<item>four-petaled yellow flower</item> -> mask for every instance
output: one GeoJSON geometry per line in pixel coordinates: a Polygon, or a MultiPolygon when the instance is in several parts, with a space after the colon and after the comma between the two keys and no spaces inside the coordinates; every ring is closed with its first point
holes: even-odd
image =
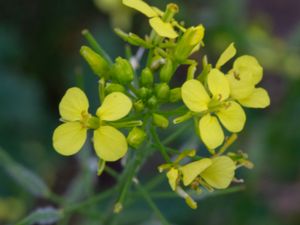
{"type": "Polygon", "coordinates": [[[106,161],[116,161],[125,155],[128,148],[125,136],[122,133],[112,126],[106,124],[105,121],[116,121],[126,116],[130,111],[132,107],[132,102],[127,96],[119,92],[112,93],[105,97],[102,106],[99,107],[97,111],[97,117],[94,117],[88,112],[89,104],[88,100],[84,92],[78,88],[74,87],[67,90],[59,105],[59,112],[64,123],[56,128],[53,135],[53,146],[56,151],[63,155],[72,155],[76,153],[81,149],[85,142],[87,137],[87,129],[94,129],[93,140],[95,150],[98,157],[106,161]]]}
{"type": "Polygon", "coordinates": [[[174,29],[171,23],[167,22],[164,22],[161,18],[162,12],[158,9],[149,5],[145,2],[141,0],[122,0],[123,4],[140,12],[147,16],[149,20],[150,25],[159,36],[173,39],[177,37],[178,35],[176,31],[174,29]]]}
{"type": "Polygon", "coordinates": [[[192,79],[185,82],[182,87],[182,98],[185,105],[193,112],[203,114],[199,122],[199,130],[200,136],[205,145],[210,149],[214,149],[222,144],[224,140],[224,134],[221,126],[218,120],[218,118],[225,128],[231,132],[238,132],[242,130],[246,120],[246,116],[244,111],[240,105],[234,101],[229,99],[230,93],[230,89],[229,84],[224,74],[217,69],[212,69],[207,77],[207,83],[210,94],[206,90],[203,84],[199,80],[192,79]]]}

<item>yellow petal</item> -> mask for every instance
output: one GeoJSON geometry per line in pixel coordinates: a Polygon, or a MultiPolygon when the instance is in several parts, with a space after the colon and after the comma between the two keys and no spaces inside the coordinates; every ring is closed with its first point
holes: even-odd
{"type": "Polygon", "coordinates": [[[192,182],[198,175],[212,164],[212,163],[211,159],[205,158],[188,164],[187,164],[180,169],[182,173],[183,177],[183,184],[186,186],[192,183],[192,182]]]}
{"type": "Polygon", "coordinates": [[[229,83],[230,89],[230,94],[232,98],[236,99],[240,99],[248,97],[253,91],[255,87],[255,85],[253,81],[253,77],[250,71],[244,71],[238,74],[234,71],[230,71],[230,72],[226,77],[229,83]]]}
{"type": "Polygon", "coordinates": [[[62,124],[55,129],[53,135],[53,146],[56,151],[61,154],[67,156],[72,155],[76,153],[81,149],[84,144],[86,140],[87,133],[87,129],[82,126],[80,122],[67,122],[63,124],[62,124]]]}
{"type": "Polygon", "coordinates": [[[96,130],[94,132],[94,139],[93,137],[95,151],[99,158],[103,159],[105,161],[114,161],[118,160],[123,157],[126,153],[128,148],[125,136],[119,131],[115,128],[110,126],[101,126],[96,130]]]}
{"type": "Polygon", "coordinates": [[[141,0],[122,0],[123,4],[138,11],[142,13],[148,17],[153,17],[157,16],[157,13],[153,10],[151,6],[150,6],[145,2],[141,0]]]}
{"type": "Polygon", "coordinates": [[[263,74],[263,69],[254,56],[245,55],[236,59],[232,68],[240,73],[250,71],[253,77],[253,83],[256,84],[260,82],[262,78],[263,74]]]}
{"type": "Polygon", "coordinates": [[[173,39],[177,37],[178,35],[176,31],[173,28],[171,24],[163,21],[158,17],[154,17],[150,19],[149,22],[151,26],[158,35],[162,37],[165,37],[173,39]]]}
{"type": "Polygon", "coordinates": [[[261,88],[255,88],[251,95],[246,98],[242,99],[239,99],[239,101],[243,106],[251,108],[264,108],[270,105],[270,98],[267,91],[265,89],[261,88]]]}
{"type": "Polygon", "coordinates": [[[236,49],[234,45],[234,43],[231,43],[221,55],[216,64],[216,68],[220,68],[232,58],[236,55],[236,49]]]}
{"type": "Polygon", "coordinates": [[[226,156],[220,156],[222,157],[213,158],[212,161],[212,165],[202,172],[200,176],[211,186],[214,188],[219,189],[224,189],[228,187],[234,177],[234,172],[236,167],[235,164],[232,159],[226,156]]]}
{"type": "Polygon", "coordinates": [[[126,116],[130,111],[132,107],[132,101],[124,94],[120,92],[113,92],[105,97],[103,103],[98,109],[96,114],[101,120],[110,121],[114,121],[122,118],[126,116]]]}
{"type": "Polygon", "coordinates": [[[166,173],[169,182],[169,186],[170,185],[172,190],[175,191],[176,189],[178,176],[179,174],[178,170],[174,168],[171,168],[167,173],[167,175],[166,173]]]}
{"type": "Polygon", "coordinates": [[[209,114],[207,114],[201,118],[199,122],[199,126],[200,136],[205,145],[210,149],[214,149],[222,144],[224,140],[224,134],[222,129],[216,117],[209,114]]]}
{"type": "Polygon", "coordinates": [[[228,81],[223,73],[217,69],[212,69],[209,73],[207,79],[208,86],[214,98],[220,100],[220,101],[228,98],[230,93],[230,90],[228,81]]]}
{"type": "Polygon", "coordinates": [[[242,107],[237,103],[233,101],[229,101],[228,103],[227,101],[228,106],[222,107],[217,113],[217,115],[221,122],[226,128],[228,130],[232,132],[240,132],[243,128],[246,120],[246,116],[244,111],[242,107]]]}
{"type": "Polygon", "coordinates": [[[192,79],[187,81],[186,81],[183,85],[181,89],[183,102],[190,110],[196,112],[200,112],[208,109],[208,103],[210,100],[210,98],[201,82],[197,80],[192,79]]]}
{"type": "Polygon", "coordinates": [[[81,120],[83,115],[86,115],[89,107],[89,103],[87,98],[84,92],[80,89],[76,87],[72,87],[74,88],[69,88],[63,97],[59,105],[59,111],[62,118],[67,121],[76,121],[81,120]]]}

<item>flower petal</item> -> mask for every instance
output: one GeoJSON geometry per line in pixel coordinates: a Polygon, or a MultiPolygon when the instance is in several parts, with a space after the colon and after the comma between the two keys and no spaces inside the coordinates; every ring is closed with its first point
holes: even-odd
{"type": "Polygon", "coordinates": [[[115,128],[111,126],[101,126],[96,130],[94,132],[94,147],[97,154],[99,158],[103,159],[105,161],[114,161],[118,160],[124,156],[126,154],[128,147],[125,136],[119,131],[115,128]]]}
{"type": "Polygon", "coordinates": [[[265,89],[261,88],[255,88],[251,95],[246,98],[242,99],[239,99],[239,101],[243,106],[251,108],[264,108],[270,105],[270,98],[267,91],[265,89]]]}
{"type": "Polygon", "coordinates": [[[209,114],[207,114],[201,118],[199,122],[199,126],[200,136],[205,145],[210,149],[214,149],[222,144],[224,140],[224,134],[222,128],[219,123],[216,117],[209,114]]]}
{"type": "Polygon", "coordinates": [[[240,99],[248,97],[253,91],[255,87],[255,85],[253,82],[253,77],[251,73],[252,72],[246,71],[242,72],[238,74],[237,75],[235,71],[230,71],[230,72],[226,77],[229,83],[230,89],[230,95],[235,99],[240,99]]]}
{"type": "Polygon", "coordinates": [[[260,82],[262,78],[263,74],[263,69],[255,57],[247,55],[245,55],[236,59],[233,66],[233,69],[238,71],[240,73],[244,71],[251,72],[251,73],[253,77],[253,83],[256,84],[260,82]]]}
{"type": "Polygon", "coordinates": [[[234,45],[234,43],[231,43],[225,50],[221,55],[216,64],[216,68],[220,68],[232,58],[236,55],[236,49],[234,45]]]}
{"type": "Polygon", "coordinates": [[[183,84],[183,85],[181,89],[182,97],[184,104],[192,111],[196,112],[200,112],[208,109],[208,103],[210,100],[210,98],[201,82],[197,80],[192,79],[187,81],[183,84]]]}
{"type": "Polygon", "coordinates": [[[120,92],[113,92],[105,97],[103,103],[98,109],[96,114],[101,120],[110,121],[114,121],[122,118],[126,116],[130,111],[132,107],[132,103],[129,97],[128,97],[124,94],[120,92]]]}
{"type": "Polygon", "coordinates": [[[212,69],[209,73],[207,79],[209,89],[211,92],[214,98],[220,100],[220,101],[228,98],[230,93],[230,89],[228,81],[223,73],[217,69],[212,69]]]}
{"type": "Polygon", "coordinates": [[[145,2],[141,0],[123,0],[122,3],[128,7],[132,8],[142,13],[148,17],[153,17],[157,16],[157,13],[153,10],[151,6],[150,6],[145,2]]]}
{"type": "Polygon", "coordinates": [[[170,185],[172,190],[174,191],[176,190],[177,182],[177,181],[179,174],[178,170],[174,168],[171,168],[167,173],[167,175],[166,173],[169,182],[169,186],[170,185]]]}
{"type": "Polygon", "coordinates": [[[229,101],[228,103],[227,101],[228,106],[225,106],[223,107],[216,113],[221,122],[226,128],[228,130],[232,132],[240,132],[243,128],[246,121],[246,116],[244,111],[242,107],[237,103],[233,101],[229,101]]]}
{"type": "Polygon", "coordinates": [[[193,180],[203,171],[212,164],[212,163],[211,159],[206,158],[193,162],[187,164],[180,169],[182,173],[183,177],[183,184],[186,186],[192,183],[193,180]]]}
{"type": "Polygon", "coordinates": [[[66,122],[57,127],[54,131],[53,136],[53,146],[56,151],[61,154],[67,156],[72,155],[76,153],[81,149],[84,144],[86,140],[87,134],[87,129],[83,127],[81,123],[79,122],[66,122]]]}
{"type": "Polygon", "coordinates": [[[83,114],[87,114],[88,113],[89,103],[87,98],[84,92],[80,89],[76,87],[74,87],[68,89],[62,99],[59,105],[59,111],[62,118],[63,119],[67,121],[77,121],[82,119],[83,114]]]}
{"type": "Polygon", "coordinates": [[[224,189],[228,187],[234,177],[234,172],[236,168],[235,164],[232,159],[226,156],[220,156],[222,157],[213,158],[212,161],[212,165],[202,172],[200,176],[211,186],[214,188],[219,189],[224,189]]]}
{"type": "Polygon", "coordinates": [[[176,31],[175,31],[170,23],[165,22],[161,19],[158,17],[154,17],[150,19],[149,22],[151,26],[158,35],[162,37],[165,37],[173,39],[177,37],[178,35],[176,31]]]}

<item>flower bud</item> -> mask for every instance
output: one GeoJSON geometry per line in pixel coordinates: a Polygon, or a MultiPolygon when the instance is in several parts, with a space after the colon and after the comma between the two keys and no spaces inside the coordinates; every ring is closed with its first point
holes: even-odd
{"type": "Polygon", "coordinates": [[[204,27],[201,25],[200,25],[196,27],[191,27],[187,29],[180,40],[175,48],[174,53],[174,58],[180,62],[181,62],[188,58],[192,52],[195,47],[201,43],[204,36],[204,27]]]}
{"type": "Polygon", "coordinates": [[[132,67],[128,60],[118,57],[117,59],[116,57],[115,63],[112,68],[111,74],[113,78],[121,84],[125,84],[124,85],[129,83],[133,80],[134,76],[134,72],[132,67]]]}
{"type": "Polygon", "coordinates": [[[147,102],[148,106],[153,107],[157,106],[158,102],[157,98],[155,98],[157,97],[153,95],[151,98],[149,98],[147,102]]]}
{"type": "Polygon", "coordinates": [[[140,96],[142,99],[146,99],[148,97],[152,94],[152,92],[149,88],[143,87],[141,87],[138,91],[139,98],[140,96]]]}
{"type": "Polygon", "coordinates": [[[120,85],[121,84],[112,83],[110,84],[105,88],[106,94],[109,94],[115,92],[120,92],[125,93],[126,90],[125,90],[124,86],[120,85]]]}
{"type": "Polygon", "coordinates": [[[161,128],[167,128],[169,124],[169,122],[167,118],[159,114],[153,113],[153,123],[157,126],[161,128]]]}
{"type": "Polygon", "coordinates": [[[146,67],[145,70],[144,68],[141,74],[141,78],[140,81],[142,86],[144,86],[148,87],[152,85],[154,80],[153,74],[150,68],[146,67]]]}
{"type": "Polygon", "coordinates": [[[155,93],[158,99],[161,100],[167,100],[169,97],[170,92],[170,88],[169,88],[168,84],[164,83],[160,83],[162,84],[157,84],[155,87],[155,93]]]}
{"type": "Polygon", "coordinates": [[[80,53],[87,62],[95,74],[99,76],[99,77],[103,77],[103,76],[107,78],[110,67],[107,61],[101,56],[95,52],[90,48],[86,46],[82,46],[80,50],[80,53]]]}
{"type": "Polygon", "coordinates": [[[161,67],[160,74],[160,79],[163,83],[164,82],[168,83],[172,77],[173,75],[173,64],[171,60],[170,59],[166,59],[166,61],[162,68],[161,67]]]}
{"type": "Polygon", "coordinates": [[[143,111],[145,107],[143,101],[141,100],[137,100],[139,101],[134,102],[133,107],[134,105],[135,110],[139,112],[143,111]]]}
{"type": "Polygon", "coordinates": [[[177,101],[181,100],[182,96],[181,98],[181,88],[175,88],[170,90],[169,101],[173,103],[173,102],[177,102],[177,101]]]}
{"type": "Polygon", "coordinates": [[[146,134],[144,130],[140,128],[136,127],[134,127],[129,133],[127,137],[127,141],[129,145],[136,149],[143,143],[146,137],[146,134]]]}

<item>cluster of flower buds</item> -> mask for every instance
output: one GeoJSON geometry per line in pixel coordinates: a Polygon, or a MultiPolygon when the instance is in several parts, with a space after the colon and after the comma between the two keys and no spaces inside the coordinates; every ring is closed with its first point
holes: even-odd
{"type": "Polygon", "coordinates": [[[265,108],[271,103],[266,90],[256,85],[262,80],[263,68],[253,56],[244,55],[235,59],[232,66],[227,66],[228,70],[222,69],[236,54],[236,48],[232,42],[221,55],[215,64],[209,63],[205,55],[202,59],[201,72],[197,61],[190,58],[192,54],[198,51],[204,46],[203,41],[205,30],[204,25],[186,27],[180,22],[176,21],[174,17],[179,10],[177,4],[168,4],[164,11],[152,6],[141,0],[123,0],[124,5],[138,11],[146,16],[152,29],[151,33],[143,37],[117,29],[116,34],[131,45],[139,47],[142,52],[147,51],[148,55],[144,60],[136,60],[137,56],[127,58],[117,57],[114,62],[101,50],[84,46],[79,51],[93,71],[99,78],[99,94],[101,103],[94,116],[88,112],[89,105],[88,100],[83,91],[75,87],[69,89],[61,101],[59,109],[63,123],[53,133],[53,145],[56,151],[64,155],[73,155],[81,149],[87,138],[87,130],[93,130],[93,146],[98,157],[103,161],[115,161],[125,156],[129,146],[136,150],[145,142],[158,141],[149,131],[150,127],[167,129],[171,120],[177,126],[188,120],[192,120],[195,124],[195,133],[206,147],[210,156],[205,153],[201,156],[197,150],[170,152],[162,146],[165,151],[163,155],[165,159],[172,159],[159,167],[160,172],[165,171],[172,190],[185,199],[190,208],[196,208],[196,204],[184,188],[188,188],[200,193],[203,188],[208,190],[221,189],[226,189],[235,178],[235,170],[242,166],[249,168],[254,167],[245,153],[225,152],[236,138],[236,133],[243,130],[246,120],[246,114],[243,107],[252,108],[265,108]],[[176,71],[180,65],[188,65],[185,81],[180,87],[174,87],[173,82],[176,71]],[[163,110],[167,107],[177,107],[172,113],[163,110]],[[144,66],[139,62],[146,62],[144,66]]]}

